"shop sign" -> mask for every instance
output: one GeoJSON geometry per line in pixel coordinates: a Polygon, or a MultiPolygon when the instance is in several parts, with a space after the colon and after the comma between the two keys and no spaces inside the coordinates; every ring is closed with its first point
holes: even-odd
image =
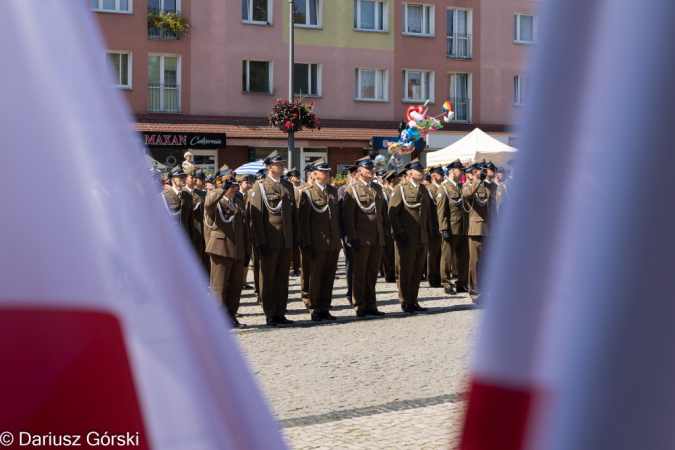
{"type": "Polygon", "coordinates": [[[224,133],[151,133],[143,133],[144,145],[148,147],[159,148],[174,148],[178,149],[182,148],[201,149],[214,149],[226,147],[226,134],[224,133]]]}

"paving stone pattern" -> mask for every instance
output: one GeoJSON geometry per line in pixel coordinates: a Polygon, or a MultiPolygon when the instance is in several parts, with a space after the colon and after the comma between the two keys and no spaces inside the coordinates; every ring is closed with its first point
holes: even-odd
{"type": "Polygon", "coordinates": [[[398,303],[396,286],[378,278],[378,308],[387,314],[382,318],[356,318],[353,310],[345,298],[346,289],[344,261],[340,259],[331,313],[339,318],[336,322],[311,322],[309,314],[300,299],[299,277],[291,277],[288,318],[297,321],[294,326],[264,327],[264,316],[251,291],[244,290],[239,321],[248,325],[249,329],[233,331],[259,382],[291,448],[300,449],[353,449],[453,448],[457,443],[465,402],[470,351],[480,314],[466,294],[449,296],[439,288],[431,288],[423,281],[418,301],[430,311],[411,316],[402,312],[398,303]]]}

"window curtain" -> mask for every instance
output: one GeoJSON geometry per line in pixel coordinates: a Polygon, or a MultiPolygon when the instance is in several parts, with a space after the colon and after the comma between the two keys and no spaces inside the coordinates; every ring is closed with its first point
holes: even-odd
{"type": "Polygon", "coordinates": [[[412,33],[422,33],[422,6],[410,6],[410,4],[407,8],[407,32],[412,33]]]}
{"type": "Polygon", "coordinates": [[[533,41],[534,36],[533,25],[533,16],[520,15],[520,41],[533,41]]]}

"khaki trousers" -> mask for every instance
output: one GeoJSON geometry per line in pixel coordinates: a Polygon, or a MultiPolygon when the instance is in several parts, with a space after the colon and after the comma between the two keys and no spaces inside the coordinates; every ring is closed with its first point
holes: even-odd
{"type": "Polygon", "coordinates": [[[452,274],[452,262],[456,254],[458,269],[457,285],[469,286],[469,268],[470,262],[469,241],[467,235],[451,235],[450,243],[442,241],[441,274],[441,283],[444,288],[452,286],[451,280],[452,274]]]}
{"type": "Polygon", "coordinates": [[[396,251],[399,268],[399,277],[397,282],[399,293],[399,301],[402,305],[407,304],[413,304],[417,301],[420,282],[428,252],[428,244],[416,243],[408,243],[407,248],[402,248],[397,241],[396,246],[396,251]]]}
{"type": "Polygon", "coordinates": [[[266,317],[285,316],[288,299],[289,275],[292,252],[290,249],[269,249],[269,256],[259,255],[260,259],[259,264],[259,287],[262,306],[266,317]]]}
{"type": "Polygon", "coordinates": [[[470,255],[469,274],[469,289],[471,295],[480,295],[479,282],[479,274],[481,271],[481,257],[483,252],[485,236],[469,236],[469,251],[470,255]]]}
{"type": "Polygon", "coordinates": [[[431,283],[440,283],[442,279],[440,271],[441,257],[441,244],[443,241],[440,235],[435,237],[430,237],[428,247],[427,270],[427,280],[431,283]]]}
{"type": "Polygon", "coordinates": [[[232,317],[237,313],[240,303],[241,294],[243,287],[243,261],[216,255],[210,255],[211,263],[211,269],[210,274],[212,290],[213,294],[220,300],[223,306],[232,317]]]}
{"type": "Polygon", "coordinates": [[[376,307],[376,290],[375,290],[383,246],[361,246],[358,252],[352,249],[353,261],[353,275],[352,288],[353,306],[355,310],[362,309],[372,309],[376,307]]]}
{"type": "MultiPolygon", "coordinates": [[[[333,289],[339,256],[341,250],[332,250],[315,252],[315,258],[309,265],[309,277],[312,281],[309,283],[308,302],[308,306],[310,313],[324,313],[329,312],[331,304],[333,289]]],[[[303,254],[303,260],[310,260],[309,255],[303,254]]]]}

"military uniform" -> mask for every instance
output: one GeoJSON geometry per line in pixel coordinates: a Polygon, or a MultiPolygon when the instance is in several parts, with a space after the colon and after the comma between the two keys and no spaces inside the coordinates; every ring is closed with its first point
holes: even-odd
{"type": "MultiPolygon", "coordinates": [[[[251,257],[253,266],[254,284],[254,293],[259,304],[262,304],[260,294],[259,282],[260,260],[258,245],[255,239],[255,235],[253,231],[253,227],[251,219],[251,203],[250,198],[246,206],[247,217],[249,224],[252,248],[252,252],[251,257]]],[[[256,181],[263,180],[267,173],[267,167],[258,171],[256,175],[256,181]]]]}
{"type": "MultiPolygon", "coordinates": [[[[421,184],[415,186],[412,180],[400,184],[395,188],[390,200],[389,216],[395,240],[396,254],[399,266],[399,277],[398,281],[399,299],[402,309],[406,312],[412,312],[416,309],[423,310],[417,303],[420,282],[428,252],[429,238],[432,234],[431,198],[426,187],[421,184]]],[[[412,169],[423,170],[423,166],[414,160],[410,167],[412,169]]]]}
{"type": "MultiPolygon", "coordinates": [[[[269,173],[265,179],[256,182],[253,188],[250,201],[250,217],[253,229],[254,238],[258,248],[260,258],[259,267],[259,290],[263,309],[267,319],[267,324],[273,326],[279,323],[293,323],[285,318],[288,299],[288,291],[291,256],[299,240],[299,231],[297,225],[297,209],[293,192],[293,187],[289,182],[281,180],[274,180],[269,173]]],[[[265,161],[266,165],[284,161],[275,150],[265,161]]]]}
{"type": "Polygon", "coordinates": [[[239,325],[236,316],[240,303],[241,293],[243,286],[243,274],[244,262],[247,258],[250,247],[249,231],[245,213],[245,204],[240,196],[234,195],[230,201],[224,195],[226,189],[218,188],[209,193],[205,201],[205,208],[206,212],[205,223],[210,230],[209,241],[206,246],[206,252],[211,256],[211,281],[212,291],[216,297],[220,299],[233,321],[235,325],[239,325]]]}
{"type": "MultiPolygon", "coordinates": [[[[437,194],[443,189],[432,180],[428,186],[426,186],[430,196],[431,221],[432,227],[432,233],[429,237],[429,246],[427,262],[427,278],[431,287],[441,287],[441,276],[440,271],[442,238],[441,237],[437,212],[437,194]]],[[[443,172],[439,165],[441,174],[443,172]]],[[[431,168],[433,170],[439,168],[431,168]]]]}
{"type": "MultiPolygon", "coordinates": [[[[166,210],[173,219],[173,223],[177,226],[182,226],[190,240],[192,239],[193,207],[192,196],[182,190],[177,190],[173,186],[162,191],[160,195],[166,210]]],[[[186,174],[180,166],[176,166],[170,174],[170,178],[176,176],[182,176],[186,174]]]]}
{"type": "MultiPolygon", "coordinates": [[[[297,258],[300,274],[300,287],[301,299],[304,305],[309,309],[309,292],[311,271],[310,267],[311,261],[305,257],[304,251],[299,251],[294,255],[294,259],[297,258]]],[[[304,192],[310,185],[310,183],[304,183],[302,186],[295,188],[296,205],[298,205],[298,213],[301,198],[304,192]]],[[[304,170],[306,178],[308,180],[308,175],[311,164],[308,164],[304,170]]],[[[301,248],[305,247],[302,241],[303,237],[301,232],[300,236],[301,248]]],[[[299,216],[298,217],[298,223],[300,223],[299,216]]]]}
{"type": "MultiPolygon", "coordinates": [[[[352,299],[353,264],[353,254],[351,246],[348,244],[348,240],[346,228],[344,220],[344,198],[346,189],[354,183],[351,181],[338,188],[338,201],[340,220],[340,230],[343,252],[345,256],[345,274],[347,286],[346,298],[347,298],[350,304],[353,304],[352,299]]],[[[357,169],[353,166],[350,166],[347,170],[350,175],[357,169]]]]}
{"type": "Polygon", "coordinates": [[[204,203],[207,192],[196,189],[190,189],[184,186],[183,190],[192,198],[192,210],[191,229],[190,234],[193,247],[199,258],[202,262],[206,270],[208,266],[204,264],[205,246],[206,243],[204,233],[204,203]]]}
{"type": "MultiPolygon", "coordinates": [[[[344,220],[347,237],[352,248],[353,262],[352,297],[353,306],[360,318],[369,314],[376,315],[384,315],[376,307],[376,285],[385,233],[389,226],[387,211],[387,206],[381,187],[376,183],[366,183],[359,179],[345,189],[344,206],[344,220]]],[[[367,156],[355,162],[357,167],[374,167],[373,162],[367,156]]]]}
{"type": "Polygon", "coordinates": [[[492,216],[491,211],[493,207],[493,184],[479,179],[474,179],[470,184],[463,186],[463,195],[465,203],[469,209],[468,226],[467,233],[469,241],[469,252],[470,256],[469,273],[469,288],[471,297],[478,297],[480,294],[479,277],[481,266],[481,257],[484,250],[484,245],[487,238],[490,234],[490,229],[492,216]]]}
{"type": "MultiPolygon", "coordinates": [[[[469,275],[469,248],[467,235],[468,217],[462,193],[463,189],[462,183],[458,183],[448,180],[438,191],[437,197],[438,208],[437,213],[439,224],[439,228],[442,234],[441,283],[448,293],[455,293],[452,289],[452,261],[456,257],[458,274],[456,285],[457,290],[463,292],[468,291],[469,275]]],[[[458,160],[448,167],[463,168],[458,160]]]]}
{"type": "MultiPolygon", "coordinates": [[[[300,201],[300,225],[302,234],[303,252],[303,262],[308,261],[309,274],[304,274],[305,278],[309,278],[308,306],[312,320],[335,319],[329,313],[334,283],[341,246],[339,223],[338,193],[336,188],[328,184],[323,189],[315,182],[303,189],[300,201]]],[[[321,159],[316,162],[314,167],[325,167],[317,170],[329,170],[328,165],[321,159]]]]}
{"type": "MultiPolygon", "coordinates": [[[[385,276],[385,280],[388,282],[396,282],[395,261],[395,254],[394,243],[390,228],[385,231],[385,243],[383,249],[382,260],[382,264],[385,276]]],[[[383,187],[383,191],[388,207],[393,189],[391,186],[388,185],[383,187]]],[[[395,171],[391,171],[386,174],[384,178],[388,180],[396,176],[395,171]]]]}

